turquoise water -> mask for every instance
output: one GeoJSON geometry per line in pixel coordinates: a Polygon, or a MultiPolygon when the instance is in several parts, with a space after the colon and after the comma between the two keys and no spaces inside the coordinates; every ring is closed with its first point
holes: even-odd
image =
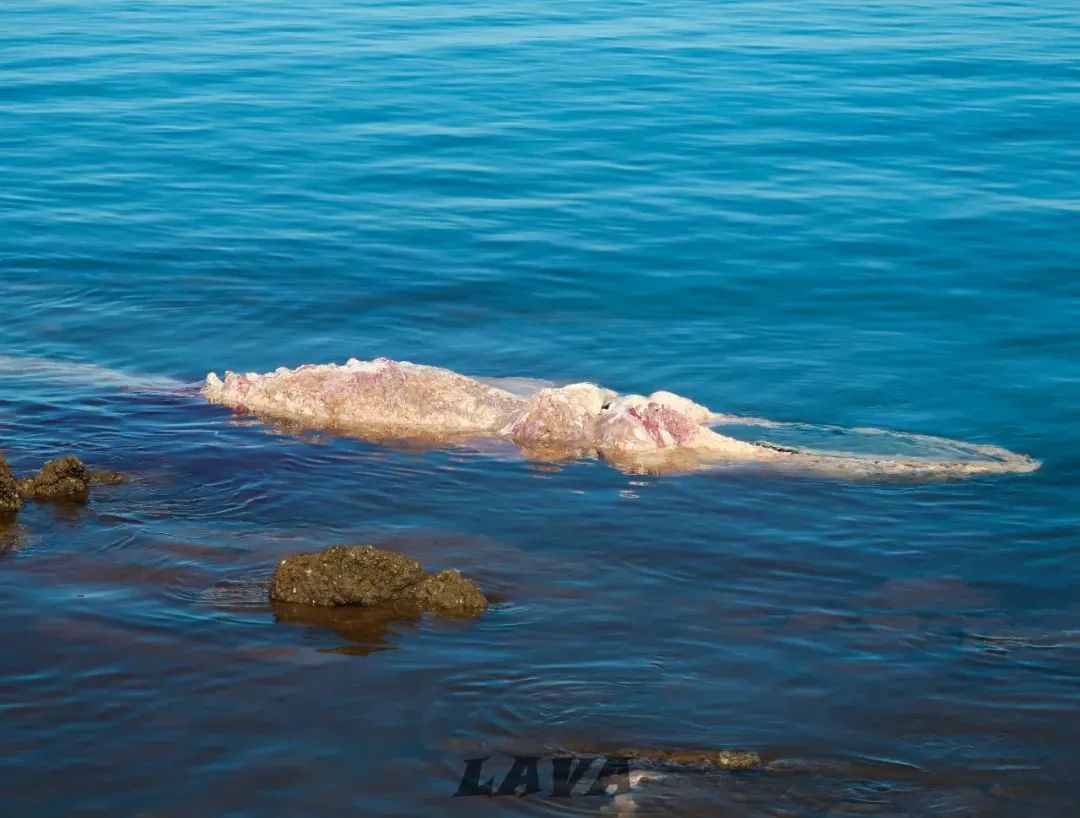
{"type": "Polygon", "coordinates": [[[1080,404],[1080,11],[1075,3],[571,2],[332,3],[6,0],[0,15],[0,357],[0,447],[20,471],[62,451],[133,473],[134,484],[101,490],[85,510],[30,507],[5,532],[0,567],[0,788],[9,812],[23,816],[598,814],[590,799],[452,799],[467,757],[545,750],[568,742],[745,747],[777,762],[761,773],[683,777],[641,800],[638,814],[1073,816],[1077,801],[1080,599],[1077,408],[1080,404]],[[399,450],[326,435],[291,436],[201,402],[183,387],[215,371],[383,356],[443,365],[474,375],[596,381],[623,391],[675,390],[720,411],[815,424],[882,427],[1006,446],[1044,461],[1036,474],[949,483],[896,485],[762,475],[744,470],[657,479],[629,476],[588,460],[555,468],[480,452],[399,450]],[[437,567],[459,567],[506,600],[469,627],[428,620],[363,629],[283,622],[263,603],[260,583],[285,552],[352,541],[388,543],[437,567]]]}

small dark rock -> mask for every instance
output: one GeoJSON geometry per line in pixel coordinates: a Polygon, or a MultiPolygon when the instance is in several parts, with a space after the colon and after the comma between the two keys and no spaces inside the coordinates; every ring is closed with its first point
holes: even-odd
{"type": "Polygon", "coordinates": [[[401,598],[414,602],[422,609],[448,616],[462,616],[475,615],[487,609],[488,601],[479,587],[471,580],[464,577],[457,570],[447,570],[427,576],[404,591],[401,598]]]}
{"type": "Polygon", "coordinates": [[[89,486],[86,479],[87,471],[85,465],[77,458],[71,455],[47,462],[35,477],[20,479],[17,484],[20,496],[25,500],[34,499],[38,500],[84,502],[89,498],[89,486]]]}
{"type": "Polygon", "coordinates": [[[68,478],[84,480],[87,472],[86,466],[79,458],[72,455],[69,455],[46,462],[35,479],[42,483],[54,483],[68,478]]]}
{"type": "Polygon", "coordinates": [[[424,575],[420,563],[397,553],[376,549],[371,546],[333,546],[319,552],[299,553],[285,557],[277,566],[270,587],[270,599],[278,601],[323,606],[350,605],[373,605],[397,598],[405,588],[420,581],[424,575]]]}
{"type": "Polygon", "coordinates": [[[127,482],[127,477],[119,472],[88,469],[79,458],[70,455],[47,462],[35,476],[14,479],[2,454],[0,454],[0,515],[7,516],[18,511],[24,501],[32,500],[83,503],[89,499],[91,485],[102,484],[113,484],[127,482]]]}
{"type": "Polygon", "coordinates": [[[589,749],[589,754],[596,754],[633,759],[643,762],[650,762],[654,765],[664,767],[678,767],[705,770],[709,769],[732,770],[742,770],[755,768],[761,766],[761,759],[757,753],[730,749],[684,749],[653,747],[632,747],[613,750],[607,749],[600,751],[594,748],[589,749]]]}
{"type": "Polygon", "coordinates": [[[89,487],[85,480],[73,477],[66,477],[45,483],[36,482],[34,490],[33,499],[44,501],[55,501],[86,502],[89,498],[89,487]]]}
{"type": "Polygon", "coordinates": [[[9,467],[3,454],[0,452],[0,515],[12,514],[18,511],[22,503],[19,489],[17,483],[13,478],[9,467]]]}
{"type": "Polygon", "coordinates": [[[396,616],[403,612],[431,611],[446,616],[474,616],[487,609],[488,601],[478,586],[457,571],[445,571],[426,575],[420,563],[403,555],[369,546],[333,546],[320,551],[290,555],[280,561],[271,580],[269,595],[273,602],[325,607],[338,606],[383,606],[389,615],[396,616]]]}
{"type": "Polygon", "coordinates": [[[761,760],[758,754],[753,752],[727,749],[711,750],[684,749],[678,750],[644,749],[637,751],[646,757],[652,757],[659,761],[685,766],[696,766],[730,770],[739,770],[755,768],[761,765],[761,760]]]}

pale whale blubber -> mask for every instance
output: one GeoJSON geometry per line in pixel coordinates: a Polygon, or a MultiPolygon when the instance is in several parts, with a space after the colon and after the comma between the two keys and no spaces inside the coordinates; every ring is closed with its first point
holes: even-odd
{"type": "Polygon", "coordinates": [[[210,372],[202,391],[207,401],[256,414],[376,440],[398,438],[450,443],[471,437],[508,439],[533,459],[597,456],[627,470],[653,472],[691,470],[745,462],[852,478],[951,479],[985,474],[1022,473],[1039,469],[1039,461],[1002,448],[910,434],[907,439],[938,442],[972,459],[869,455],[795,448],[740,440],[715,432],[708,424],[733,420],[672,392],[658,391],[649,396],[624,395],[588,382],[541,388],[527,398],[447,369],[382,358],[366,361],[351,358],[344,364],[303,365],[294,369],[280,368],[267,374],[226,372],[224,379],[210,372]]]}

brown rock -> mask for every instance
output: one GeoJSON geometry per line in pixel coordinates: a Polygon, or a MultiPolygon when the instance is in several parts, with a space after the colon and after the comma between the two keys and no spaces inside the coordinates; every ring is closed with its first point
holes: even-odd
{"type": "Polygon", "coordinates": [[[25,500],[30,499],[54,501],[62,501],[85,502],[89,496],[89,486],[86,479],[87,471],[85,465],[77,458],[71,455],[47,462],[36,476],[19,480],[17,485],[20,496],[25,500]]]}
{"type": "Polygon", "coordinates": [[[4,456],[0,452],[0,515],[6,516],[17,512],[22,503],[19,490],[4,456]]]}
{"type": "Polygon", "coordinates": [[[413,602],[422,609],[449,616],[466,616],[481,613],[488,607],[488,601],[476,583],[464,577],[457,570],[446,570],[428,576],[403,591],[402,598],[413,602]]]}
{"type": "Polygon", "coordinates": [[[343,606],[381,606],[392,616],[429,611],[445,616],[474,616],[486,610],[489,602],[476,584],[453,569],[426,575],[420,563],[401,554],[368,546],[333,546],[320,551],[290,555],[280,561],[271,580],[269,595],[272,602],[324,607],[343,606]]]}
{"type": "Polygon", "coordinates": [[[375,605],[399,597],[406,588],[419,582],[424,576],[420,563],[402,555],[368,546],[332,546],[321,551],[295,554],[285,557],[277,566],[270,587],[270,598],[275,601],[324,606],[351,605],[375,605]]]}
{"type": "Polygon", "coordinates": [[[127,482],[127,477],[119,472],[87,469],[83,462],[75,456],[70,455],[47,462],[36,476],[14,479],[4,458],[0,453],[0,514],[5,515],[17,512],[23,502],[29,500],[68,502],[87,502],[91,485],[120,483],[127,482]]]}

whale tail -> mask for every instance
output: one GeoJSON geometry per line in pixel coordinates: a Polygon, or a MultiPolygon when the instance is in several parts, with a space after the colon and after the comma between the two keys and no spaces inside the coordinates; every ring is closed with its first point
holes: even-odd
{"type": "Polygon", "coordinates": [[[739,427],[770,429],[769,439],[754,442],[777,455],[769,458],[778,465],[790,464],[801,469],[849,477],[910,479],[951,479],[982,475],[1033,472],[1041,467],[1041,460],[997,446],[965,442],[938,436],[902,432],[870,427],[844,427],[777,421],[754,417],[720,414],[713,414],[707,425],[711,427],[739,427]]]}

